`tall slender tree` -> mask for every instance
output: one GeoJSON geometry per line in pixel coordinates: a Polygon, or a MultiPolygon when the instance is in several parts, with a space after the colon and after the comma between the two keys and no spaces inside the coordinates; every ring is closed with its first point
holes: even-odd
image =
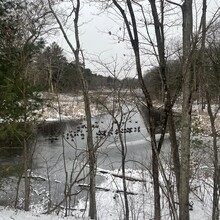
{"type": "Polygon", "coordinates": [[[193,38],[192,29],[193,25],[192,8],[192,0],[185,0],[182,5],[183,23],[183,63],[182,67],[183,79],[183,91],[182,114],[181,137],[181,155],[180,178],[180,185],[179,208],[179,220],[190,220],[189,211],[189,188],[190,152],[190,143],[191,125],[192,99],[193,78],[193,74],[191,70],[192,60],[192,45],[193,41],[192,36],[193,38]]]}
{"type": "Polygon", "coordinates": [[[69,39],[62,23],[55,11],[54,12],[52,1],[48,0],[48,3],[52,13],[56,20],[63,35],[63,36],[71,50],[73,54],[75,60],[74,60],[76,67],[76,71],[79,77],[81,84],[81,88],[83,93],[84,101],[84,106],[88,131],[87,136],[87,146],[89,162],[89,196],[90,200],[89,207],[89,217],[92,219],[97,219],[96,200],[95,194],[96,178],[95,180],[96,172],[96,154],[93,142],[91,117],[90,102],[87,83],[84,77],[83,70],[85,70],[85,66],[82,48],[80,43],[79,24],[80,15],[79,14],[81,6],[81,0],[71,0],[70,3],[72,5],[72,9],[71,14],[73,13],[74,16],[73,21],[74,27],[74,32],[75,48],[69,39]],[[84,68],[81,68],[82,64],[84,68]]]}
{"type": "MultiPolygon", "coordinates": [[[[136,69],[141,89],[144,95],[145,99],[146,106],[141,107],[141,109],[148,108],[141,111],[143,115],[147,112],[148,116],[149,124],[148,129],[150,136],[151,140],[152,152],[152,172],[154,183],[154,218],[158,220],[161,219],[160,191],[159,174],[160,160],[159,156],[162,146],[164,139],[165,132],[167,123],[169,116],[170,124],[170,131],[173,151],[173,156],[175,163],[175,167],[177,183],[177,187],[179,190],[179,160],[178,149],[176,139],[176,133],[173,120],[172,109],[172,102],[169,88],[168,88],[166,72],[167,70],[166,66],[165,49],[164,23],[164,1],[159,2],[160,14],[157,8],[156,1],[152,0],[149,1],[151,9],[155,31],[156,40],[157,48],[153,47],[159,64],[159,71],[162,83],[164,102],[165,106],[165,110],[163,113],[165,116],[161,122],[161,134],[160,138],[158,142],[156,140],[156,122],[154,117],[155,107],[152,102],[152,98],[146,85],[143,78],[143,72],[141,64],[141,52],[139,36],[139,31],[137,23],[137,18],[134,11],[134,5],[138,6],[141,9],[143,16],[145,28],[147,29],[147,33],[149,33],[146,19],[142,5],[135,1],[126,0],[123,7],[118,1],[113,1],[113,3],[121,14],[124,21],[131,45],[134,53],[135,59],[136,69]]],[[[144,115],[142,118],[146,118],[144,115]]]]}

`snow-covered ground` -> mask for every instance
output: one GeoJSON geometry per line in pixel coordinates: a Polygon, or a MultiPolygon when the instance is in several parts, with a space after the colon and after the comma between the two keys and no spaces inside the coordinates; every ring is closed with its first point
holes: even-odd
{"type": "MultiPolygon", "coordinates": [[[[86,116],[85,115],[83,100],[83,96],[72,96],[65,94],[56,94],[44,93],[42,96],[45,101],[45,103],[39,113],[41,114],[40,120],[50,121],[69,120],[73,120],[82,119],[86,116]]],[[[93,116],[98,114],[98,112],[94,105],[91,105],[91,111],[93,116]]]]}
{"type": "MultiPolygon", "coordinates": [[[[124,204],[122,179],[120,170],[108,171],[98,169],[97,175],[101,175],[104,179],[96,191],[98,218],[105,220],[116,220],[123,219],[124,213],[124,204]]],[[[127,169],[126,172],[127,181],[126,179],[129,202],[130,219],[135,220],[147,220],[153,218],[153,192],[152,179],[149,171],[140,169],[138,170],[127,169]]],[[[190,212],[191,220],[211,220],[212,194],[212,172],[210,172],[211,167],[205,166],[196,171],[191,183],[191,188],[190,201],[194,208],[190,212]]],[[[55,120],[61,120],[80,119],[84,118],[84,114],[82,97],[73,97],[65,95],[60,95],[56,96],[48,94],[48,98],[49,102],[44,107],[40,113],[42,114],[42,120],[50,121],[55,120]]],[[[0,206],[0,220],[59,220],[64,219],[61,209],[58,216],[56,212],[49,215],[43,214],[46,200],[38,202],[40,204],[31,207],[31,211],[27,212],[20,210],[15,210],[9,207],[0,206]]],[[[81,198],[78,203],[65,219],[70,220],[88,220],[88,202],[85,198],[81,198]]],[[[161,191],[164,190],[161,194],[162,214],[162,220],[167,220],[171,219],[170,215],[170,211],[168,207],[168,202],[165,195],[167,188],[161,175],[161,191]]],[[[207,117],[206,113],[199,113],[198,120],[202,127],[207,127],[207,117]]],[[[172,187],[174,183],[172,173],[168,167],[164,170],[172,187]]],[[[95,105],[92,105],[92,115],[94,116],[100,113],[97,109],[95,105]]],[[[178,212],[178,205],[175,197],[176,205],[176,209],[178,212]]],[[[87,186],[85,185],[80,186],[86,190],[87,186]]],[[[196,164],[192,169],[196,168],[196,164]]]]}
{"type": "MultiPolygon", "coordinates": [[[[27,212],[19,210],[15,210],[10,208],[0,207],[0,219],[3,220],[61,220],[61,219],[63,220],[63,218],[58,216],[52,215],[44,215],[37,213],[31,212],[27,212]]],[[[71,220],[74,218],[70,217],[67,217],[66,220],[71,220]]]]}
{"type": "MultiPolygon", "coordinates": [[[[147,171],[139,170],[134,170],[128,169],[126,173],[130,213],[131,219],[147,220],[153,218],[153,194],[152,179],[147,171]]],[[[99,187],[96,194],[98,215],[99,219],[114,220],[123,219],[124,211],[123,195],[122,193],[123,189],[122,185],[121,172],[117,170],[113,171],[109,171],[99,170],[98,173],[104,176],[105,180],[99,187]]],[[[211,220],[211,196],[212,198],[211,189],[212,181],[210,176],[205,176],[204,173],[200,173],[197,177],[201,177],[194,180],[191,184],[192,192],[190,195],[190,201],[193,206],[193,210],[190,211],[191,220],[211,220]]],[[[58,216],[55,214],[47,215],[39,213],[41,209],[40,207],[34,206],[30,212],[26,212],[19,210],[15,210],[10,208],[0,207],[0,220],[10,220],[12,219],[17,220],[59,220],[63,219],[62,213],[58,216]]],[[[86,217],[88,212],[85,199],[81,199],[75,209],[69,213],[70,216],[66,217],[67,220],[74,220],[78,219],[83,220],[89,219],[86,217]]],[[[161,198],[162,204],[162,219],[167,220],[171,219],[167,201],[163,193],[161,198]]],[[[166,193],[166,187],[162,184],[161,186],[166,193]]]]}

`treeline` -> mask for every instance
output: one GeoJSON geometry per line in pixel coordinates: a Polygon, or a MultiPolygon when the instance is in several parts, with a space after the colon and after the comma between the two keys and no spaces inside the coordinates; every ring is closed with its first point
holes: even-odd
{"type": "MultiPolygon", "coordinates": [[[[206,47],[203,56],[205,57],[205,61],[201,62],[201,56],[200,52],[195,51],[194,59],[194,63],[191,67],[191,72],[192,70],[194,76],[193,81],[193,100],[202,105],[204,109],[206,101],[206,92],[208,89],[210,98],[213,103],[219,103],[220,99],[220,62],[220,41],[218,38],[214,38],[209,35],[209,41],[207,41],[206,47]],[[203,68],[203,71],[200,69],[203,68]]],[[[177,58],[173,60],[167,61],[166,70],[167,83],[173,100],[174,101],[179,98],[181,101],[182,93],[182,83],[183,81],[182,62],[181,58],[177,58]]],[[[165,97],[162,80],[161,78],[160,69],[157,65],[146,72],[144,76],[144,80],[152,98],[159,101],[163,102],[165,97]]]]}
{"type": "MultiPolygon", "coordinates": [[[[76,66],[74,61],[68,61],[64,54],[63,49],[54,41],[52,44],[44,48],[34,59],[32,70],[29,74],[31,75],[30,80],[33,84],[39,87],[44,90],[51,92],[60,92],[65,93],[76,92],[81,90],[81,83],[78,75],[76,70],[76,66]]],[[[82,67],[83,73],[88,85],[89,90],[97,90],[103,88],[110,89],[118,85],[119,86],[125,80],[115,79],[114,77],[110,76],[105,77],[105,76],[92,73],[92,71],[87,68],[83,69],[83,64],[82,67]]],[[[128,86],[128,84],[124,84],[124,86],[128,86]]]]}

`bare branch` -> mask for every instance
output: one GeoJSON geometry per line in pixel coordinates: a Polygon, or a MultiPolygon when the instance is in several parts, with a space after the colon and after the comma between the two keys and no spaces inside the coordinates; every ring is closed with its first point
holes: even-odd
{"type": "Polygon", "coordinates": [[[179,4],[175,2],[169,0],[165,0],[169,3],[175,5],[182,8],[182,5],[179,4]]]}
{"type": "Polygon", "coordinates": [[[49,7],[58,24],[61,31],[67,43],[71,49],[74,54],[76,53],[76,51],[71,42],[70,42],[68,37],[66,33],[60,20],[57,15],[53,9],[52,4],[51,6],[51,2],[52,1],[48,0],[49,7]]]}

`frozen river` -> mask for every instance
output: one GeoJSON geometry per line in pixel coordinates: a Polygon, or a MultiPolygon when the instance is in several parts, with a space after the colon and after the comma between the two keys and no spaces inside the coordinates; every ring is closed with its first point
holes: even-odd
{"type": "MultiPolygon", "coordinates": [[[[42,128],[37,141],[34,154],[33,172],[38,175],[50,180],[52,194],[55,196],[52,200],[58,200],[63,193],[66,180],[69,182],[83,183],[87,183],[88,178],[83,178],[88,175],[87,156],[87,144],[86,142],[87,130],[85,121],[70,122],[58,122],[48,123],[42,128]]],[[[126,149],[126,168],[137,169],[142,169],[141,163],[145,166],[150,165],[151,149],[148,134],[140,114],[135,112],[129,112],[129,115],[127,114],[120,115],[117,120],[121,125],[120,129],[118,129],[117,125],[110,115],[105,115],[99,116],[92,119],[94,144],[97,148],[97,169],[113,170],[121,168],[121,145],[118,136],[119,132],[121,132],[126,149]]],[[[103,180],[101,176],[97,175],[97,185],[103,180]]],[[[167,139],[164,144],[167,145],[167,139]]],[[[48,184],[47,180],[44,184],[48,184]]]]}
{"type": "MultiPolygon", "coordinates": [[[[64,197],[65,187],[72,187],[71,192],[77,195],[73,197],[77,200],[87,195],[86,191],[81,189],[78,184],[88,184],[88,163],[87,144],[86,140],[87,132],[86,123],[83,121],[46,122],[39,130],[36,142],[33,146],[34,151],[33,156],[33,176],[36,177],[31,179],[31,198],[32,204],[37,204],[42,203],[46,205],[50,200],[54,204],[59,204],[64,197]]],[[[121,146],[118,134],[122,134],[123,139],[126,149],[126,168],[135,169],[142,169],[147,166],[151,167],[151,149],[149,137],[140,114],[134,111],[118,115],[114,121],[110,115],[104,115],[98,116],[92,119],[94,144],[97,148],[96,156],[97,169],[113,170],[121,168],[121,146]],[[120,129],[117,128],[116,119],[121,125],[120,129]]],[[[17,180],[12,177],[10,184],[6,184],[7,196],[2,193],[0,199],[4,200],[14,201],[15,197],[15,192],[17,185],[17,180]]],[[[20,187],[19,197],[23,198],[24,183],[22,179],[20,187]]],[[[97,172],[96,180],[98,185],[105,179],[97,172]]],[[[164,152],[168,152],[169,141],[165,138],[164,147],[164,152]]]]}

